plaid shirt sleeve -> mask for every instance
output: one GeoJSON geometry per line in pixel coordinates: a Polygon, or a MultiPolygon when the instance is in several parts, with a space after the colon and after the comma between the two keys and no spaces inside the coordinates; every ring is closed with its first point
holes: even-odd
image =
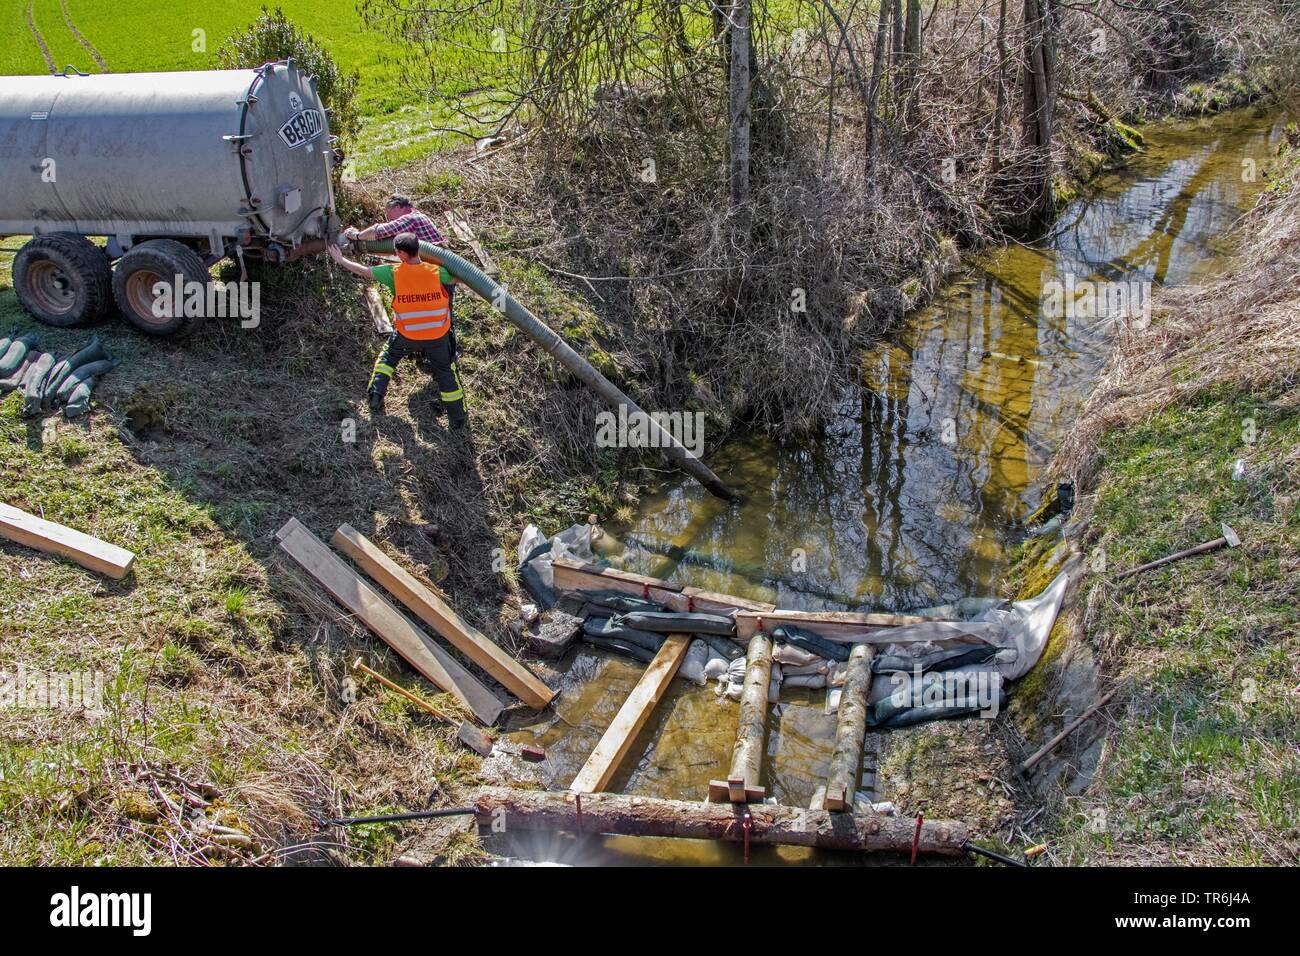
{"type": "Polygon", "coordinates": [[[389,239],[402,232],[409,232],[415,235],[417,239],[437,245],[446,245],[446,240],[429,217],[414,211],[392,221],[375,225],[375,239],[389,239]]]}

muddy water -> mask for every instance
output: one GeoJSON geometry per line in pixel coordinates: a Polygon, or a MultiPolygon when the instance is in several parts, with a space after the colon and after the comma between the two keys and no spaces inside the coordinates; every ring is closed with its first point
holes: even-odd
{"type": "MultiPolygon", "coordinates": [[[[993,592],[1023,519],[1042,498],[1041,477],[1049,456],[1090,390],[1120,318],[1064,314],[1045,298],[1053,280],[1181,285],[1213,271],[1225,252],[1222,234],[1265,184],[1249,170],[1263,168],[1282,134],[1278,118],[1245,112],[1147,131],[1147,150],[1124,169],[1095,182],[1088,196],[1070,205],[1043,239],[981,255],[929,306],[914,314],[896,336],[862,358],[861,385],[841,396],[824,436],[806,443],[782,445],[762,436],[742,437],[710,455],[710,465],[745,495],[743,504],[722,503],[688,480],[672,483],[644,499],[630,523],[608,529],[602,554],[613,566],[799,609],[905,610],[993,592]]],[[[690,800],[702,799],[707,780],[726,775],[737,718],[737,705],[718,702],[712,690],[676,680],[611,788],[623,792],[690,800]]],[[[548,784],[562,789],[577,772],[640,675],[642,665],[581,649],[572,662],[553,719],[512,734],[516,739],[545,746],[548,784]]],[[[835,719],[822,714],[824,691],[785,692],[771,719],[765,773],[769,794],[782,804],[806,806],[828,769],[835,719]]],[[[682,841],[621,839],[575,841],[551,837],[514,850],[533,857],[591,862],[732,862],[736,848],[682,841]]],[[[826,855],[788,849],[755,855],[756,862],[835,861],[826,855]]],[[[864,794],[887,800],[866,772],[864,794]]]]}

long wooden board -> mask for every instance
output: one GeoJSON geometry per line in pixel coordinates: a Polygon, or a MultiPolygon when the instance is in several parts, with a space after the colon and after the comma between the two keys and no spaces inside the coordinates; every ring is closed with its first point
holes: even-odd
{"type": "Polygon", "coordinates": [[[556,693],[490,639],[467,622],[440,598],[399,565],[373,542],[345,523],[337,529],[330,542],[418,617],[526,704],[537,709],[545,708],[556,693]]]}
{"type": "Polygon", "coordinates": [[[736,616],[736,638],[746,642],[758,629],[757,625],[760,618],[767,633],[784,623],[799,626],[837,643],[895,643],[900,638],[890,633],[890,629],[912,624],[919,624],[936,620],[919,616],[882,613],[834,612],[808,612],[780,610],[768,612],[739,611],[736,616]]]}
{"type": "Polygon", "coordinates": [[[573,793],[592,793],[605,790],[678,670],[692,641],[691,635],[673,634],[668,636],[582,768],[568,788],[573,793]]]}
{"type": "Polygon", "coordinates": [[[279,546],[298,563],[337,600],[405,659],[416,671],[443,690],[452,693],[484,724],[494,723],[503,708],[502,702],[352,569],[297,519],[292,518],[275,534],[279,546]]]}
{"type": "Polygon", "coordinates": [[[614,590],[639,596],[648,594],[649,598],[675,611],[686,611],[692,606],[700,612],[729,614],[741,610],[764,612],[774,610],[774,605],[729,595],[720,594],[689,586],[680,586],[655,578],[611,568],[605,568],[567,558],[559,558],[554,561],[555,586],[557,590],[581,591],[588,590],[614,590]]]}
{"type": "Polygon", "coordinates": [[[66,557],[86,568],[116,579],[121,579],[129,573],[136,556],[131,552],[69,527],[37,517],[8,504],[0,504],[0,536],[41,551],[66,557]]]}

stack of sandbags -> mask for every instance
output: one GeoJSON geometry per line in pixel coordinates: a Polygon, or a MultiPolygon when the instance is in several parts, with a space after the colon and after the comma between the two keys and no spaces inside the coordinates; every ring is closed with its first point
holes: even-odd
{"type": "Polygon", "coordinates": [[[96,337],[84,348],[65,359],[57,360],[53,353],[40,351],[36,335],[17,337],[16,333],[0,339],[0,395],[19,388],[24,394],[24,415],[33,416],[62,407],[67,418],[75,418],[88,410],[91,395],[97,380],[121,363],[110,355],[96,337]]]}

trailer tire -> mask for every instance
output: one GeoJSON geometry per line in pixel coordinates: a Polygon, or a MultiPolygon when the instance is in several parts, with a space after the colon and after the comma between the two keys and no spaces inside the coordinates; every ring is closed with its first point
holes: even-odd
{"type": "Polygon", "coordinates": [[[83,236],[69,233],[53,233],[33,238],[18,251],[13,263],[14,290],[22,306],[43,324],[58,327],[78,327],[97,322],[108,313],[112,299],[112,277],[109,259],[103,250],[83,236]]]}
{"type": "Polygon", "coordinates": [[[154,311],[156,298],[152,289],[161,281],[172,287],[178,275],[186,285],[193,283],[205,286],[211,283],[211,276],[201,257],[193,250],[179,241],[170,239],[153,239],[132,247],[119,260],[113,272],[113,294],[119,309],[130,322],[145,333],[158,336],[188,334],[202,322],[204,315],[186,315],[182,303],[173,303],[169,314],[157,315],[154,311]]]}

